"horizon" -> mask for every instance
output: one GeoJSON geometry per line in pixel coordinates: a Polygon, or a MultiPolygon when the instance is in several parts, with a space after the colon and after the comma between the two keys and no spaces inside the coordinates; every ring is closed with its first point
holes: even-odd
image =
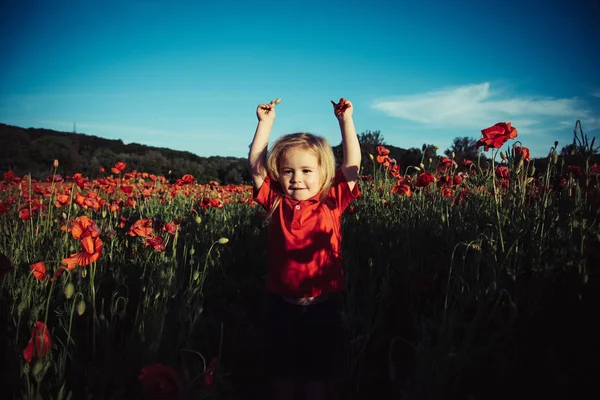
{"type": "Polygon", "coordinates": [[[75,125],[77,133],[190,152],[199,156],[246,157],[257,124],[256,105],[281,97],[270,142],[286,133],[305,131],[325,136],[334,147],[342,141],[330,101],[343,97],[353,102],[357,133],[380,130],[386,144],[401,148],[421,147],[424,143],[439,146],[442,155],[456,137],[481,138],[481,130],[500,122],[511,122],[520,133],[516,140],[531,150],[532,157],[544,157],[557,140],[559,149],[571,143],[576,120],[581,120],[584,133],[593,138],[600,130],[600,75],[595,71],[600,60],[599,0],[560,0],[550,5],[540,0],[502,2],[502,6],[464,0],[448,4],[440,0],[418,2],[346,1],[289,3],[283,2],[258,6],[238,0],[225,0],[218,5],[197,1],[136,0],[124,5],[111,0],[98,4],[61,0],[55,2],[6,0],[2,4],[0,32],[11,40],[0,42],[0,54],[6,55],[0,76],[0,122],[14,126],[72,132],[75,125]]]}

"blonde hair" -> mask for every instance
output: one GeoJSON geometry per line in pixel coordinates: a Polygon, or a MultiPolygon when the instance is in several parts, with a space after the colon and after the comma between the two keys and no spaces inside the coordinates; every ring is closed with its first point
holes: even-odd
{"type": "MultiPolygon", "coordinates": [[[[333,184],[335,173],[335,159],[332,148],[328,141],[323,137],[308,133],[301,132],[282,136],[273,143],[270,151],[267,157],[266,169],[271,180],[279,182],[280,175],[279,167],[281,159],[290,149],[301,149],[312,153],[317,159],[320,168],[321,182],[321,187],[319,193],[322,200],[327,195],[333,184]]],[[[269,218],[281,200],[281,195],[274,203],[272,208],[269,213],[269,218]]]]}

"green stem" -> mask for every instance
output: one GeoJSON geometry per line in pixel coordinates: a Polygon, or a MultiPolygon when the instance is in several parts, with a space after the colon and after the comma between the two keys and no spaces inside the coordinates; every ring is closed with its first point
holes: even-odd
{"type": "Polygon", "coordinates": [[[496,154],[497,154],[498,150],[492,152],[492,170],[493,188],[495,207],[498,229],[502,252],[504,253],[505,249],[502,231],[502,225],[499,210],[499,202],[497,192],[494,163],[496,154]]]}

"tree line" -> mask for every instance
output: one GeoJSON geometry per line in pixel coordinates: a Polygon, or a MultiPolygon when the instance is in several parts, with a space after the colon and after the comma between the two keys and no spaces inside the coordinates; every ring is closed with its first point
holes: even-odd
{"type": "MultiPolygon", "coordinates": [[[[81,173],[85,176],[93,179],[103,175],[99,169],[105,168],[105,173],[110,174],[110,168],[120,161],[127,163],[127,171],[135,170],[164,176],[173,182],[185,174],[192,174],[199,183],[206,183],[212,180],[225,184],[249,183],[251,181],[246,158],[214,156],[208,157],[201,157],[189,152],[149,146],[136,143],[125,144],[122,140],[105,139],[96,136],[70,132],[61,132],[47,129],[29,128],[0,124],[0,172],[12,171],[19,177],[30,173],[35,179],[44,179],[53,173],[53,161],[58,160],[60,165],[59,173],[65,176],[81,173]]],[[[427,169],[435,169],[441,157],[453,157],[460,169],[464,160],[486,162],[487,158],[482,149],[475,146],[476,139],[465,137],[456,137],[451,146],[438,155],[439,147],[424,143],[421,148],[410,148],[406,149],[388,145],[379,130],[373,131],[368,130],[359,134],[359,140],[362,152],[362,175],[371,175],[378,162],[371,159],[370,155],[377,156],[377,146],[384,146],[390,151],[389,156],[397,161],[402,175],[409,166],[419,166],[422,162],[427,169]]],[[[582,164],[582,148],[575,142],[556,152],[573,164],[582,164]]],[[[333,147],[335,157],[338,163],[342,162],[342,148],[341,143],[333,147]]],[[[543,171],[548,161],[544,158],[534,160],[537,171],[543,171]]],[[[600,162],[596,154],[593,162],[600,162]]]]}

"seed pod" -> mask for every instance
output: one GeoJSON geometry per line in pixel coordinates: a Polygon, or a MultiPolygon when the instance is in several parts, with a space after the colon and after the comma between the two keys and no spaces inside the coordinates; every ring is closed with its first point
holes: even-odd
{"type": "Polygon", "coordinates": [[[69,282],[66,286],[64,290],[65,297],[68,299],[69,299],[73,296],[74,292],[74,286],[72,282],[69,282]]]}
{"type": "Polygon", "coordinates": [[[227,244],[229,241],[229,239],[223,237],[218,240],[218,243],[222,245],[227,244]]]}
{"type": "Polygon", "coordinates": [[[80,316],[84,314],[86,310],[86,304],[84,300],[82,300],[78,303],[77,308],[77,314],[80,316]]]}

